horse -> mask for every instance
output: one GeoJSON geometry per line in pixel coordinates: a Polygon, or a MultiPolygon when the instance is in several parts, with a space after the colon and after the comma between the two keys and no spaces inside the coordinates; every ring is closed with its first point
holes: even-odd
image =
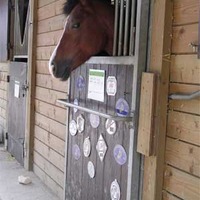
{"type": "Polygon", "coordinates": [[[84,63],[91,57],[100,53],[101,52],[105,52],[109,55],[112,55],[113,46],[114,28],[114,8],[112,4],[107,1],[103,0],[67,0],[64,6],[63,11],[66,16],[66,20],[63,33],[49,60],[49,69],[50,73],[53,77],[58,78],[62,81],[66,81],[70,77],[70,73],[78,67],[84,63]]]}

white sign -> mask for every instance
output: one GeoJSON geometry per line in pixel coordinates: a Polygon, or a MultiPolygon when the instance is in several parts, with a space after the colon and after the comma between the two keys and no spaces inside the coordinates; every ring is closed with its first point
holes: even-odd
{"type": "Polygon", "coordinates": [[[113,135],[116,131],[117,128],[116,123],[114,120],[108,119],[106,121],[105,127],[108,134],[113,135]]]}
{"type": "Polygon", "coordinates": [[[91,145],[90,138],[88,137],[86,138],[85,138],[83,146],[83,150],[84,154],[85,157],[89,157],[89,156],[91,152],[91,145]]]}
{"type": "Polygon", "coordinates": [[[72,136],[75,136],[77,133],[77,124],[75,120],[71,120],[70,124],[69,125],[69,131],[72,136]]]}
{"type": "Polygon", "coordinates": [[[111,199],[112,200],[120,200],[121,192],[120,191],[120,187],[116,179],[111,183],[110,191],[111,199]]]}
{"type": "Polygon", "coordinates": [[[91,99],[102,102],[104,102],[104,98],[105,84],[105,71],[103,70],[90,69],[89,72],[88,89],[88,98],[91,99]]]}
{"type": "MultiPolygon", "coordinates": [[[[74,105],[79,105],[78,99],[74,99],[74,105]]],[[[79,110],[77,108],[74,108],[74,113],[75,113],[79,110]]]]}
{"type": "Polygon", "coordinates": [[[20,95],[19,94],[20,84],[19,86],[20,82],[16,81],[15,80],[14,93],[14,97],[19,98],[20,95]]]}
{"type": "Polygon", "coordinates": [[[104,157],[105,155],[107,150],[107,146],[103,137],[101,133],[100,135],[96,146],[96,149],[98,153],[99,157],[102,163],[103,159],[104,161],[104,157]]]}
{"type": "Polygon", "coordinates": [[[79,116],[77,118],[77,129],[79,133],[82,133],[84,131],[85,121],[82,115],[80,113],[79,116]]]}
{"type": "Polygon", "coordinates": [[[95,169],[94,165],[90,160],[88,163],[87,169],[88,167],[88,173],[90,177],[90,178],[94,178],[95,176],[95,169]]]}
{"type": "Polygon", "coordinates": [[[107,79],[106,87],[106,91],[109,96],[115,96],[115,95],[117,91],[117,81],[115,77],[113,76],[109,76],[107,79]]]}

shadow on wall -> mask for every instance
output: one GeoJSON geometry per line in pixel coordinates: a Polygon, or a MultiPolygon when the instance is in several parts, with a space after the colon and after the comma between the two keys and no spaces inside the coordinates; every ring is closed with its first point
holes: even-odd
{"type": "MultiPolygon", "coordinates": [[[[4,132],[2,127],[0,127],[0,143],[3,143],[4,139],[4,135],[3,132],[4,132]]],[[[1,200],[1,199],[0,198],[0,200],[1,200]]]]}

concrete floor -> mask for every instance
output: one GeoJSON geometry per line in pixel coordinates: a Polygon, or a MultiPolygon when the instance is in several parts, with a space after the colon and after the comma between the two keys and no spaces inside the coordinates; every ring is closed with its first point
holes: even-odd
{"type": "Polygon", "coordinates": [[[7,151],[5,151],[3,147],[0,147],[0,200],[59,200],[59,198],[54,195],[40,180],[34,173],[26,171],[7,151]],[[18,183],[18,176],[20,176],[21,175],[27,176],[31,177],[32,183],[28,185],[23,185],[18,183]]]}

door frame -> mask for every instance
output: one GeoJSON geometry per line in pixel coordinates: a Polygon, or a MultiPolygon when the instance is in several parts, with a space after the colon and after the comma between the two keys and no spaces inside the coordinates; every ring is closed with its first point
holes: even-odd
{"type": "Polygon", "coordinates": [[[28,25],[28,61],[27,80],[28,88],[27,93],[26,114],[25,135],[25,147],[24,168],[28,170],[33,170],[33,158],[34,138],[34,132],[35,112],[34,106],[35,104],[35,90],[36,76],[35,78],[36,70],[36,42],[32,42],[37,40],[37,28],[36,30],[37,25],[37,1],[33,0],[29,0],[30,11],[30,15],[28,25]]]}

